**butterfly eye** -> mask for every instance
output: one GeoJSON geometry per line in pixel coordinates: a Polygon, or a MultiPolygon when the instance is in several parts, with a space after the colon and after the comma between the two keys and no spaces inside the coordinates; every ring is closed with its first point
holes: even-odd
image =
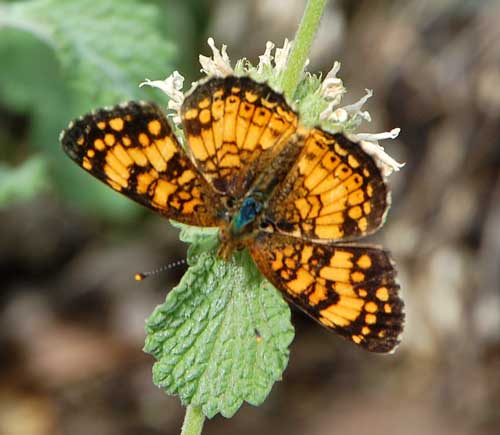
{"type": "Polygon", "coordinates": [[[234,207],[235,203],[234,199],[230,197],[226,197],[225,196],[224,201],[226,208],[230,208],[234,207]]]}
{"type": "Polygon", "coordinates": [[[262,229],[266,229],[272,226],[271,222],[268,220],[262,220],[259,225],[259,228],[262,229]]]}

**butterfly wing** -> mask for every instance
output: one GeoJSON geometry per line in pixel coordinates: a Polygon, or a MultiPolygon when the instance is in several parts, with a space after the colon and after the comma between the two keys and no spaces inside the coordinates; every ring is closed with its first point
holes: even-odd
{"type": "Polygon", "coordinates": [[[276,190],[269,202],[266,214],[269,220],[275,223],[275,228],[281,232],[312,240],[323,240],[334,241],[352,239],[372,233],[382,225],[390,202],[388,190],[380,170],[372,159],[358,144],[351,141],[341,134],[330,134],[317,128],[311,130],[305,138],[303,148],[296,162],[283,182],[276,190]]]}
{"type": "Polygon", "coordinates": [[[141,204],[177,221],[198,226],[218,226],[218,220],[216,212],[220,207],[219,198],[200,174],[180,146],[163,113],[154,103],[131,102],[108,109],[103,109],[75,120],[61,134],[61,144],[67,155],[91,174],[114,189],[141,204]]]}
{"type": "Polygon", "coordinates": [[[282,291],[286,298],[322,325],[370,351],[383,353],[392,351],[399,342],[398,338],[403,328],[404,317],[402,300],[398,296],[399,287],[395,280],[395,270],[387,253],[379,248],[360,246],[337,246],[315,243],[283,235],[261,232],[255,239],[248,243],[248,247],[259,269],[275,287],[282,291]]]}
{"type": "Polygon", "coordinates": [[[195,88],[185,99],[181,109],[181,115],[187,142],[193,158],[203,175],[214,187],[220,193],[237,199],[242,198],[252,185],[256,177],[287,141],[295,131],[297,124],[297,116],[287,104],[283,96],[275,92],[265,84],[258,83],[247,77],[213,78],[195,88]]]}

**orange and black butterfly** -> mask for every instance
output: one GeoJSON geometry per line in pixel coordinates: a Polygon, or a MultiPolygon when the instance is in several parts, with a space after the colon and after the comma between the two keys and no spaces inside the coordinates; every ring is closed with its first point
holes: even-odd
{"type": "Polygon", "coordinates": [[[108,109],[103,109],[72,122],[60,137],[64,151],[84,169],[119,192],[173,220],[192,225],[220,228],[220,244],[219,255],[226,259],[236,250],[247,248],[260,271],[286,298],[324,326],[370,351],[389,352],[397,345],[404,321],[403,303],[398,294],[399,287],[395,280],[396,271],[387,252],[377,247],[348,243],[355,239],[374,232],[382,225],[389,205],[389,192],[380,170],[372,157],[342,134],[331,134],[318,128],[307,129],[299,125],[299,118],[282,96],[267,86],[245,77],[211,78],[197,87],[185,98],[181,113],[186,142],[185,149],[181,146],[163,112],[153,103],[131,102],[108,109]]]}

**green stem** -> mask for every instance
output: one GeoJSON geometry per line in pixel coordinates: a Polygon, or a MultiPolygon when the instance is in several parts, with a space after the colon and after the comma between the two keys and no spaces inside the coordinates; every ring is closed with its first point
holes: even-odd
{"type": "Polygon", "coordinates": [[[316,33],[319,27],[321,17],[328,0],[308,0],[308,2],[298,29],[295,36],[287,64],[281,79],[281,88],[288,99],[291,100],[301,79],[303,71],[310,49],[316,33]]]}
{"type": "Polygon", "coordinates": [[[201,408],[194,406],[189,405],[186,409],[186,412],[182,428],[181,435],[200,435],[202,431],[203,426],[205,417],[201,410],[201,408]]]}

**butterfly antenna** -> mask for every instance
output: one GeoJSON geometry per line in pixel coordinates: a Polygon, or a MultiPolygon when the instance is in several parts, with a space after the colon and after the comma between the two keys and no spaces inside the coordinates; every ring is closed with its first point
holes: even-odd
{"type": "Polygon", "coordinates": [[[163,272],[174,268],[188,263],[186,259],[181,259],[162,266],[158,268],[151,271],[143,272],[138,272],[134,274],[134,279],[137,281],[141,281],[149,277],[163,272]]]}

